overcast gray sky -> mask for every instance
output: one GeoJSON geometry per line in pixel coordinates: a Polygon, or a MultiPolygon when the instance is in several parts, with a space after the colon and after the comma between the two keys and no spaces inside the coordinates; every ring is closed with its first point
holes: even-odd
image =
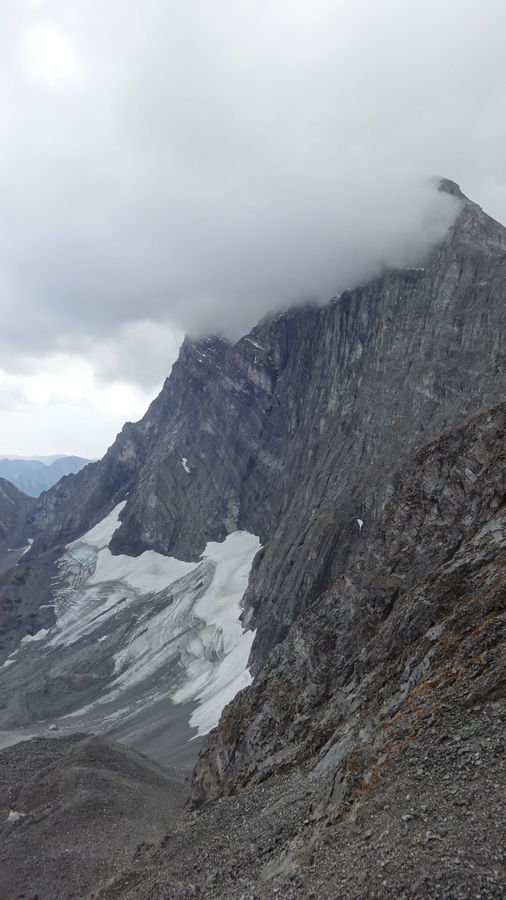
{"type": "Polygon", "coordinates": [[[335,292],[373,274],[382,264],[410,262],[445,231],[454,212],[449,200],[429,187],[428,177],[438,173],[459,181],[464,191],[499,219],[506,220],[506,61],[504,51],[506,4],[499,0],[263,0],[0,0],[0,453],[37,454],[59,452],[101,456],[125,419],[138,419],[168,373],[183,332],[222,331],[235,338],[271,309],[309,298],[324,301],[335,292]]]}

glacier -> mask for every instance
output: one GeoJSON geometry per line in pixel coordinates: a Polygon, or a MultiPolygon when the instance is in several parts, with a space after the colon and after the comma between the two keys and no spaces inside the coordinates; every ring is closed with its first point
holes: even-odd
{"type": "Polygon", "coordinates": [[[209,542],[199,561],[186,562],[149,550],[136,557],[112,554],[109,545],[127,501],[122,501],[100,522],[66,547],[58,562],[52,589],[52,601],[57,623],[23,642],[9,660],[10,675],[18,668],[20,679],[38,670],[49,692],[55,694],[55,704],[50,714],[42,704],[43,719],[37,723],[43,734],[51,721],[64,733],[81,729],[105,733],[125,732],[125,742],[135,745],[148,709],[156,706],[159,732],[166,716],[168,729],[175,720],[168,708],[181,705],[187,713],[188,741],[206,734],[217,725],[224,706],[252,680],[247,664],[255,632],[243,629],[241,622],[242,604],[253,560],[261,545],[258,537],[244,530],[231,533],[221,542],[209,542]]]}

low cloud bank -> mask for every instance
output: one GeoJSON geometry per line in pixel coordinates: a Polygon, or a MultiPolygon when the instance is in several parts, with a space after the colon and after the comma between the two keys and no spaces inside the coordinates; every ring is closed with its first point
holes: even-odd
{"type": "Polygon", "coordinates": [[[0,292],[2,366],[12,372],[26,369],[27,360],[57,353],[78,353],[90,360],[100,378],[152,385],[165,373],[180,332],[218,331],[237,338],[269,310],[310,299],[320,301],[372,275],[385,265],[413,264],[445,233],[455,214],[455,201],[435,190],[428,177],[437,173],[462,181],[464,189],[486,205],[488,196],[506,208],[503,165],[506,136],[503,38],[506,16],[503,0],[428,2],[415,12],[404,0],[358,0],[353,4],[318,2],[203,0],[198,5],[146,0],[71,0],[21,0],[6,13],[1,35],[0,292]],[[136,353],[136,341],[147,347],[152,335],[153,354],[136,353]]]}

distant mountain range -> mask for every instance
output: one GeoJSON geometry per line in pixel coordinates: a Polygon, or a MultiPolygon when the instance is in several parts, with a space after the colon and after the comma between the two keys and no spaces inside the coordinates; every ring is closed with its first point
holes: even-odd
{"type": "Polygon", "coordinates": [[[30,496],[37,497],[44,491],[49,489],[65,475],[78,472],[91,461],[77,456],[49,456],[45,457],[22,458],[18,457],[6,457],[0,458],[0,476],[8,480],[19,489],[30,496]]]}

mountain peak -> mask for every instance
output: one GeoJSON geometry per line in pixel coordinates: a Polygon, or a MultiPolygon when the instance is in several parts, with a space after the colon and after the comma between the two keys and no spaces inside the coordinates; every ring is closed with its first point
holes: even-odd
{"type": "Polygon", "coordinates": [[[506,228],[484,211],[480,205],[467,197],[456,182],[446,178],[438,178],[434,180],[438,191],[446,193],[455,198],[460,209],[453,225],[448,231],[448,240],[457,241],[467,253],[473,247],[473,252],[484,251],[488,254],[503,256],[506,251],[506,228]]]}
{"type": "Polygon", "coordinates": [[[438,186],[437,189],[441,192],[447,193],[458,198],[462,200],[468,201],[469,199],[462,191],[459,185],[455,182],[449,179],[442,177],[436,178],[438,186]]]}

